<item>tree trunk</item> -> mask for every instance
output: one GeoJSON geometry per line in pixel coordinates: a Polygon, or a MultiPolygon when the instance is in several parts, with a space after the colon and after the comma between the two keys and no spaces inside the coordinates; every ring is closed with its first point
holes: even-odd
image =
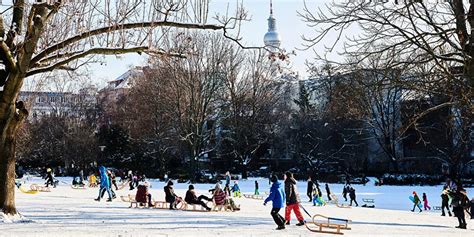
{"type": "MultiPolygon", "coordinates": [[[[9,125],[3,126],[1,139],[0,146],[0,209],[6,214],[15,214],[17,213],[15,205],[15,166],[16,162],[15,158],[16,140],[16,122],[10,121],[16,118],[6,119],[4,117],[4,121],[7,120],[9,125]]],[[[8,113],[3,115],[6,117],[15,117],[13,113],[8,113]]],[[[13,110],[15,106],[11,106],[13,110]]]]}

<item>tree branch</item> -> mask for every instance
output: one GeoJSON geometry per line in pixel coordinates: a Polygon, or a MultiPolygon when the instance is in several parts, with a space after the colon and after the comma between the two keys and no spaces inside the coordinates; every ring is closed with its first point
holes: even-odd
{"type": "Polygon", "coordinates": [[[139,53],[143,52],[152,54],[157,55],[164,55],[183,58],[185,57],[184,55],[175,53],[169,53],[161,50],[157,51],[155,50],[151,50],[146,46],[140,46],[142,47],[126,48],[95,48],[84,51],[76,54],[66,59],[51,65],[40,68],[34,69],[26,73],[26,77],[28,77],[36,74],[48,72],[61,67],[75,60],[91,55],[99,54],[104,55],[111,55],[131,53],[139,53]]]}
{"type": "Polygon", "coordinates": [[[96,29],[86,32],[80,34],[67,39],[61,42],[51,46],[47,48],[35,56],[31,61],[31,65],[35,64],[48,55],[65,47],[69,45],[92,36],[98,35],[109,32],[120,30],[124,30],[140,28],[155,27],[163,27],[165,26],[170,27],[192,29],[199,29],[218,30],[225,29],[225,26],[221,25],[204,24],[184,23],[175,22],[159,21],[151,21],[153,22],[129,23],[119,24],[96,29]]]}

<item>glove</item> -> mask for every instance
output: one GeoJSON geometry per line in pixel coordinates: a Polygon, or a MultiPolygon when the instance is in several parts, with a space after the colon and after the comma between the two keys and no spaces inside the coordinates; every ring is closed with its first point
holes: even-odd
{"type": "Polygon", "coordinates": [[[264,202],[263,205],[266,206],[267,202],[264,202]]]}

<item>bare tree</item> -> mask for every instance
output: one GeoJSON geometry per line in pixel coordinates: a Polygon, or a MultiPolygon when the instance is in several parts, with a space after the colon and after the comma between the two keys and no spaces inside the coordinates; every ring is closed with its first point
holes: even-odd
{"type": "Polygon", "coordinates": [[[228,35],[227,29],[235,27],[246,13],[239,9],[236,15],[231,17],[220,17],[221,24],[207,24],[208,1],[196,0],[165,0],[142,1],[120,0],[116,1],[102,0],[80,1],[46,1],[28,4],[31,1],[17,0],[9,8],[0,15],[0,57],[5,67],[0,72],[0,86],[4,86],[0,96],[0,129],[2,133],[0,141],[0,207],[5,214],[16,214],[14,192],[16,135],[21,123],[28,113],[23,102],[17,102],[17,98],[25,78],[54,70],[73,70],[92,60],[91,56],[143,52],[156,55],[184,56],[181,54],[163,50],[161,46],[163,41],[173,29],[194,29],[223,30],[228,35]]]}
{"type": "Polygon", "coordinates": [[[443,103],[431,107],[413,117],[408,123],[403,125],[405,129],[416,124],[417,120],[430,113],[445,108],[450,108],[455,111],[457,124],[452,126],[458,131],[452,137],[459,144],[457,151],[452,154],[450,165],[451,175],[456,178],[460,169],[460,161],[469,159],[472,142],[470,135],[473,119],[472,113],[474,108],[472,104],[474,81],[474,34],[468,30],[474,26],[474,4],[469,1],[462,0],[442,1],[405,1],[391,1],[387,3],[380,3],[376,1],[365,1],[361,2],[351,1],[339,2],[334,1],[323,9],[314,10],[307,4],[300,14],[308,25],[318,27],[314,36],[305,37],[308,49],[319,43],[328,35],[336,34],[337,38],[334,43],[328,46],[328,51],[336,50],[342,44],[340,52],[352,58],[348,64],[358,64],[365,61],[372,56],[383,55],[386,59],[392,57],[384,67],[389,69],[405,67],[415,71],[416,67],[428,67],[432,76],[422,76],[403,85],[420,93],[424,93],[439,89],[436,84],[446,85],[444,90],[437,92],[444,94],[448,99],[443,103]],[[346,35],[349,29],[359,29],[362,33],[355,35],[346,35]]]}

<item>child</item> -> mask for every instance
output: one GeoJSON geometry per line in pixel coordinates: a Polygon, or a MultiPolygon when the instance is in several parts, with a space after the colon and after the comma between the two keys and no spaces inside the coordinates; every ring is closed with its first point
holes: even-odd
{"type": "Polygon", "coordinates": [[[254,195],[259,195],[259,185],[258,181],[255,181],[255,190],[254,195]]]}
{"type": "Polygon", "coordinates": [[[237,181],[234,181],[234,184],[232,188],[232,192],[234,193],[234,197],[239,197],[240,199],[241,195],[241,194],[239,186],[237,181]]]}
{"type": "Polygon", "coordinates": [[[266,206],[267,202],[271,201],[273,205],[272,204],[271,216],[273,217],[274,221],[277,225],[277,230],[281,230],[285,229],[285,220],[279,213],[280,209],[285,207],[285,192],[281,184],[275,175],[272,175],[271,179],[272,183],[273,183],[271,187],[269,196],[265,199],[264,204],[266,206]]]}
{"type": "Polygon", "coordinates": [[[92,173],[89,177],[89,187],[97,187],[97,179],[94,173],[92,173]]]}
{"type": "Polygon", "coordinates": [[[426,193],[423,193],[422,198],[424,206],[424,209],[425,211],[428,210],[426,209],[431,210],[431,208],[428,204],[428,202],[427,198],[426,193]]]}
{"type": "Polygon", "coordinates": [[[416,192],[414,190],[413,193],[413,201],[414,205],[412,210],[410,211],[414,212],[415,208],[418,207],[420,213],[421,211],[422,213],[422,210],[418,204],[420,203],[420,200],[416,192]]]}
{"type": "Polygon", "coordinates": [[[325,205],[325,202],[324,202],[319,194],[318,190],[314,185],[313,188],[313,199],[312,197],[313,206],[321,206],[325,205]]]}

